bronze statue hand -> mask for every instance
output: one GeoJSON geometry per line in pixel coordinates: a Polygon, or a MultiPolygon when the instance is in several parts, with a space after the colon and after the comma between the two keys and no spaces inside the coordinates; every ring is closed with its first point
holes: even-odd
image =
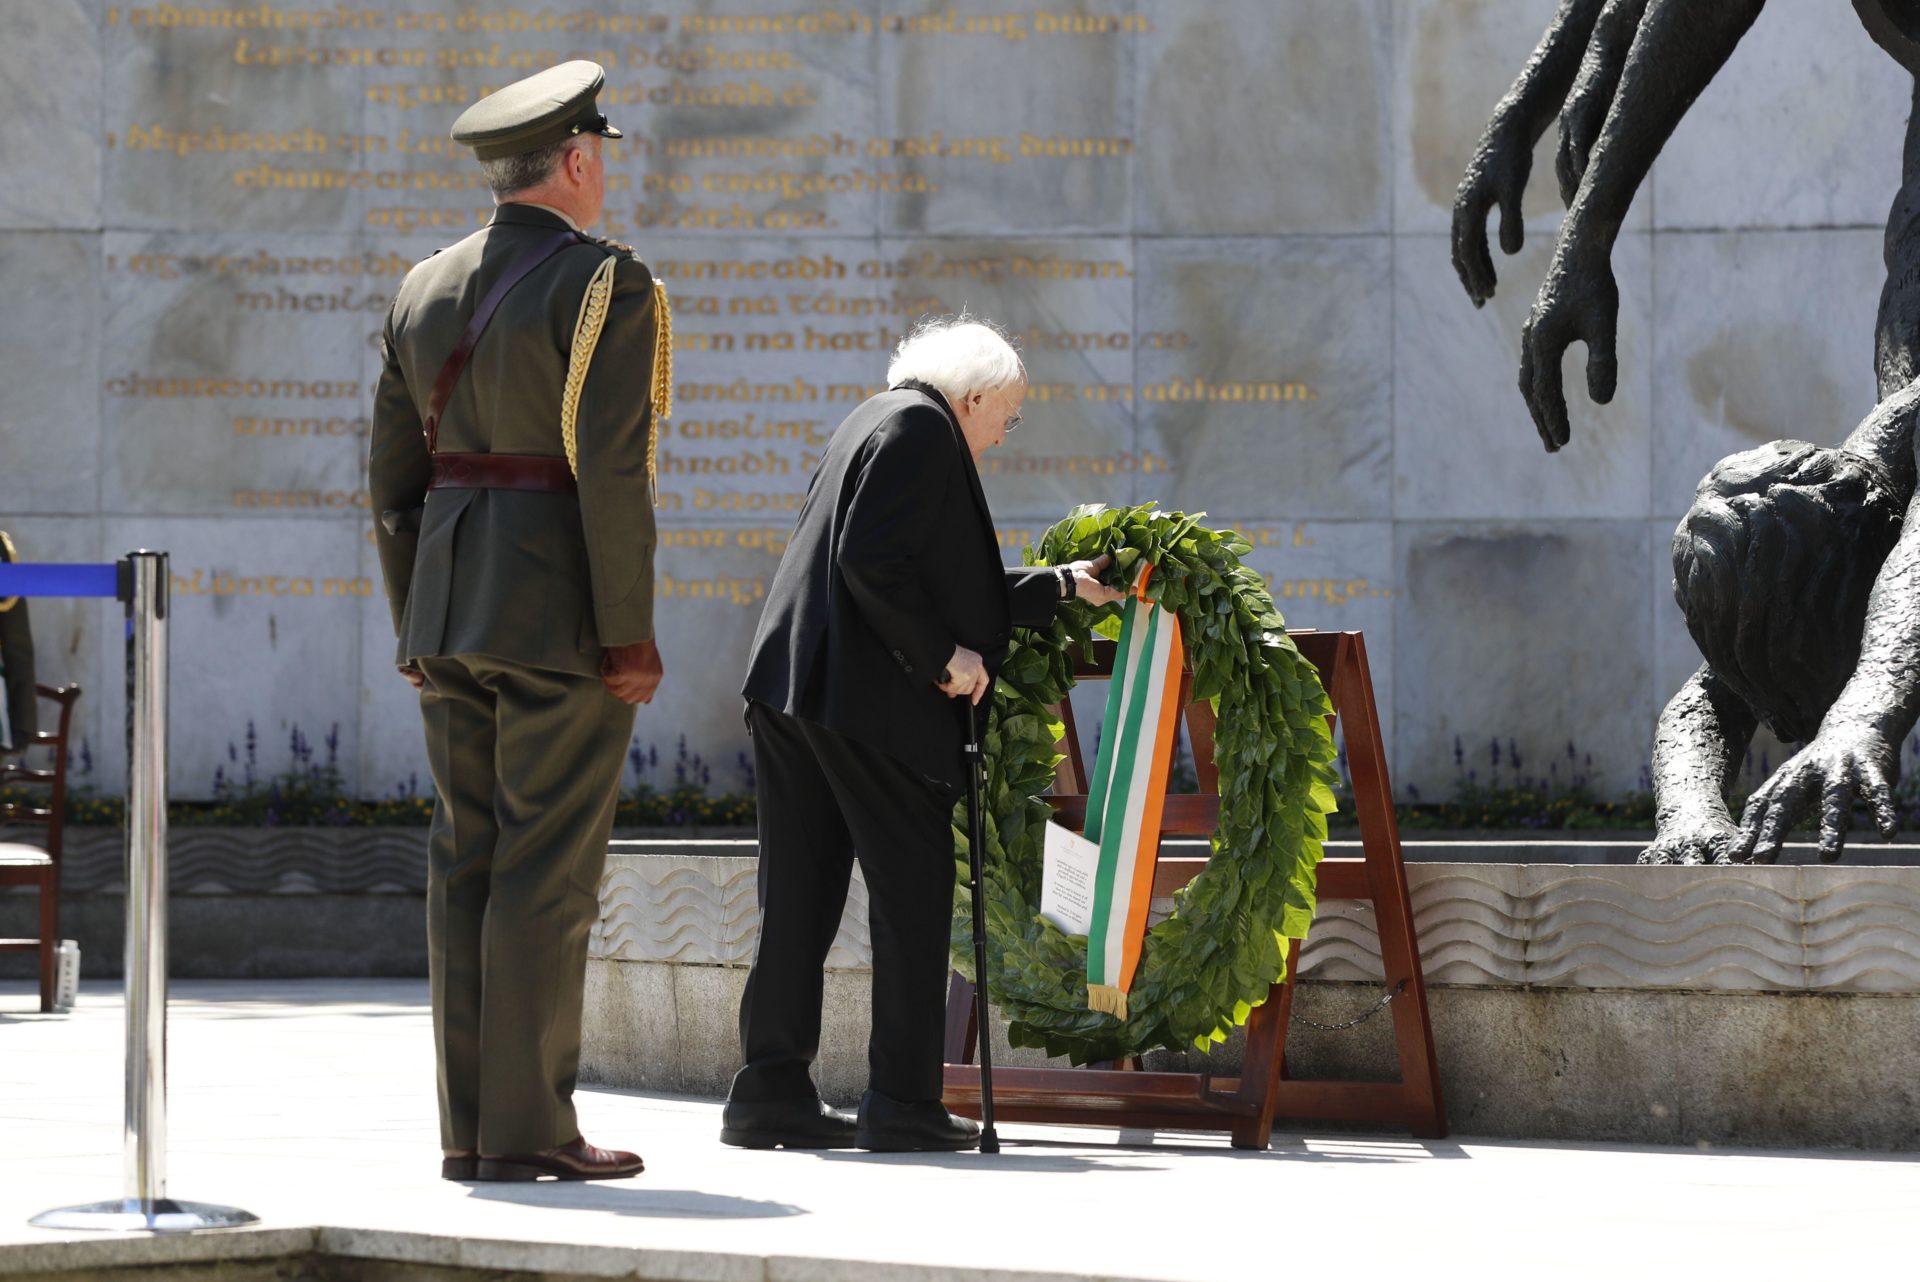
{"type": "Polygon", "coordinates": [[[1881,835],[1890,840],[1898,829],[1891,785],[1897,770],[1896,754],[1884,733],[1871,725],[1858,722],[1828,723],[1748,799],[1733,854],[1743,861],[1776,863],[1790,829],[1817,804],[1822,808],[1819,851],[1823,863],[1840,859],[1856,798],[1870,803],[1881,835]]]}
{"type": "Polygon", "coordinates": [[[1572,85],[1605,0],[1561,0],[1552,21],[1507,94],[1497,106],[1457,190],[1452,227],[1452,260],[1456,273],[1477,308],[1495,293],[1496,275],[1488,244],[1485,219],[1496,204],[1501,210],[1501,246],[1506,255],[1517,254],[1522,247],[1524,234],[1522,199],[1530,174],[1534,147],[1554,121],[1572,85]]]}
{"type": "Polygon", "coordinates": [[[1504,254],[1518,254],[1524,242],[1523,195],[1530,176],[1533,146],[1522,121],[1504,112],[1490,122],[1457,190],[1452,226],[1452,263],[1474,306],[1480,307],[1495,294],[1497,277],[1489,246],[1486,222],[1491,209],[1497,204],[1501,210],[1500,241],[1504,254]]]}
{"type": "Polygon", "coordinates": [[[1571,90],[1560,115],[1559,141],[1555,166],[1562,203],[1570,207],[1614,101],[1633,40],[1649,0],[1609,0],[1596,23],[1571,90]]]}
{"type": "Polygon", "coordinates": [[[1587,379],[1590,398],[1601,405],[1612,401],[1617,381],[1616,337],[1619,296],[1605,248],[1591,248],[1571,217],[1563,227],[1560,243],[1522,334],[1520,388],[1546,450],[1554,453],[1569,441],[1570,429],[1561,373],[1561,359],[1574,340],[1585,343],[1587,350],[1587,379]]]}
{"type": "Polygon", "coordinates": [[[1636,861],[1642,865],[1724,865],[1732,862],[1732,852],[1740,836],[1740,829],[1724,813],[1720,816],[1702,815],[1683,821],[1662,825],[1655,839],[1636,861]]]}

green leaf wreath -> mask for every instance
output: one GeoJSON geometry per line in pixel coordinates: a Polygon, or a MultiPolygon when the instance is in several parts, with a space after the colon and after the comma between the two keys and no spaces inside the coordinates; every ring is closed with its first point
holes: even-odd
{"type": "MultiPolygon", "coordinates": [[[[986,740],[985,855],[990,999],[1010,1021],[1012,1042],[1085,1063],[1158,1048],[1207,1047],[1224,1040],[1284,975],[1287,940],[1304,937],[1314,912],[1316,871],[1334,802],[1336,752],[1327,718],[1332,711],[1316,671],[1292,643],[1261,575],[1239,563],[1251,546],[1235,533],[1204,528],[1197,515],[1092,505],[1076,508],[1026,553],[1029,564],[1060,564],[1114,554],[1109,582],[1133,582],[1142,560],[1155,566],[1145,596],[1179,613],[1197,698],[1211,699],[1217,716],[1214,750],[1220,778],[1220,818],[1207,868],[1177,895],[1174,915],[1151,928],[1130,994],[1127,1021],[1086,1009],[1087,938],[1065,935],[1039,914],[1047,801],[1065,727],[1047,710],[1071,690],[1074,654],[1090,648],[1093,634],[1117,637],[1120,609],[1069,602],[1046,631],[1018,630],[994,690],[986,740]]],[[[960,878],[951,938],[954,966],[974,979],[964,800],[955,810],[960,878]]]]}

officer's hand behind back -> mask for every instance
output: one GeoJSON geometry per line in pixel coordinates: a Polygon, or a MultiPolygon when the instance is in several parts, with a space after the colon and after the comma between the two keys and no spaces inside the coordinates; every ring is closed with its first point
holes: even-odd
{"type": "Polygon", "coordinates": [[[656,642],[650,640],[631,644],[606,647],[602,665],[602,679],[609,693],[629,704],[649,704],[663,678],[664,670],[656,642]]]}

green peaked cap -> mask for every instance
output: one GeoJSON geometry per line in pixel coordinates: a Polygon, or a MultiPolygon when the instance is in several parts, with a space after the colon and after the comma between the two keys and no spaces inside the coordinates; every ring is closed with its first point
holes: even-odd
{"type": "Polygon", "coordinates": [[[501,88],[468,108],[455,122],[449,134],[455,141],[472,148],[480,161],[495,160],[535,150],[583,133],[596,133],[611,139],[624,137],[598,110],[595,99],[605,80],[605,69],[592,61],[579,60],[563,63],[501,88]]]}

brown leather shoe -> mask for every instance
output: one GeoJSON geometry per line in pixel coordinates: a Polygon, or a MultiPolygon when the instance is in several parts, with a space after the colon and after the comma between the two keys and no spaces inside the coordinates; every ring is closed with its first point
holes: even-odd
{"type": "Polygon", "coordinates": [[[474,1179],[481,1181],[530,1181],[548,1178],[563,1180],[587,1180],[627,1178],[643,1172],[644,1164],[639,1155],[630,1152],[600,1149],[586,1142],[582,1136],[566,1144],[531,1154],[479,1157],[474,1179]]]}
{"type": "Polygon", "coordinates": [[[444,1151],[441,1172],[441,1177],[446,1180],[457,1181],[470,1181],[476,1178],[478,1159],[477,1153],[471,1150],[444,1151]]]}

